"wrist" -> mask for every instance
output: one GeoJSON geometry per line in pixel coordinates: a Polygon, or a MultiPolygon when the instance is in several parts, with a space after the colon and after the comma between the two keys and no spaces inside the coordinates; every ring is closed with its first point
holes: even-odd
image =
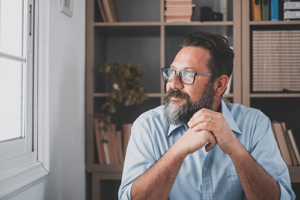
{"type": "Polygon", "coordinates": [[[233,159],[237,159],[241,158],[244,154],[246,150],[244,146],[239,142],[236,142],[238,143],[234,146],[234,150],[228,155],[231,157],[232,161],[233,159]]]}
{"type": "Polygon", "coordinates": [[[169,149],[174,156],[175,157],[179,160],[178,161],[182,160],[183,161],[188,154],[189,154],[181,144],[178,141],[174,143],[170,149],[169,149]]]}

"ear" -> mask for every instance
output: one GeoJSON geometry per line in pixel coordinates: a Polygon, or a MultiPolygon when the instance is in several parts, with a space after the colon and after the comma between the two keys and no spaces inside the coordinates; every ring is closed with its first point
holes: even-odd
{"type": "Polygon", "coordinates": [[[214,84],[215,96],[221,96],[226,89],[227,85],[229,81],[229,80],[228,76],[224,75],[223,75],[219,77],[218,77],[214,84]]]}

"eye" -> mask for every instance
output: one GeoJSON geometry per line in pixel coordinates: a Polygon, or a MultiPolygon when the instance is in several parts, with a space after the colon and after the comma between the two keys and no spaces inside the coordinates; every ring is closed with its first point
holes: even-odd
{"type": "Polygon", "coordinates": [[[184,82],[188,83],[192,83],[194,78],[194,72],[184,71],[182,71],[182,78],[184,82]]]}

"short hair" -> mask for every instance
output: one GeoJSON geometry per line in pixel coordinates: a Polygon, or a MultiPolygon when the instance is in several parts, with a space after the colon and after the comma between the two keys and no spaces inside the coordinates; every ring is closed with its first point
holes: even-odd
{"type": "Polygon", "coordinates": [[[214,81],[218,77],[225,74],[228,78],[232,75],[233,67],[234,52],[230,47],[227,38],[221,35],[217,34],[208,33],[200,31],[197,31],[189,35],[184,38],[179,46],[179,52],[183,48],[188,46],[199,47],[206,49],[210,52],[210,57],[207,62],[207,66],[212,74],[214,74],[211,81],[214,81]]]}

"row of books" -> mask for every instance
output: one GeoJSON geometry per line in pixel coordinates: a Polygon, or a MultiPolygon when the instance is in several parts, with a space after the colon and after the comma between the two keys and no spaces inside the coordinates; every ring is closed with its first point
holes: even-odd
{"type": "Polygon", "coordinates": [[[191,22],[191,18],[193,13],[193,9],[195,6],[195,4],[192,4],[192,0],[166,0],[165,5],[165,21],[168,22],[191,22]]]}
{"type": "Polygon", "coordinates": [[[280,123],[276,121],[272,121],[272,128],[274,136],[278,144],[281,154],[286,165],[299,165],[300,163],[300,157],[298,148],[292,132],[292,130],[288,130],[286,129],[286,125],[284,122],[280,123]]]}
{"type": "Polygon", "coordinates": [[[118,18],[117,12],[114,0],[98,0],[98,4],[100,9],[101,15],[103,19],[103,22],[115,22],[119,21],[118,18]]]}
{"type": "Polygon", "coordinates": [[[300,1],[296,1],[276,0],[251,0],[251,7],[252,21],[272,21],[291,20],[300,20],[300,1]]]}
{"type": "Polygon", "coordinates": [[[296,92],[300,91],[300,70],[299,66],[300,60],[300,30],[269,30],[265,31],[252,31],[252,88],[253,92],[282,92],[287,91],[296,92]]]}
{"type": "Polygon", "coordinates": [[[95,118],[95,136],[97,148],[98,157],[100,165],[101,164],[108,164],[106,165],[115,164],[124,164],[125,156],[128,143],[131,132],[131,128],[132,124],[124,124],[122,125],[123,131],[117,130],[116,129],[116,125],[112,125],[108,131],[106,133],[100,130],[101,124],[98,118],[95,118]]]}

